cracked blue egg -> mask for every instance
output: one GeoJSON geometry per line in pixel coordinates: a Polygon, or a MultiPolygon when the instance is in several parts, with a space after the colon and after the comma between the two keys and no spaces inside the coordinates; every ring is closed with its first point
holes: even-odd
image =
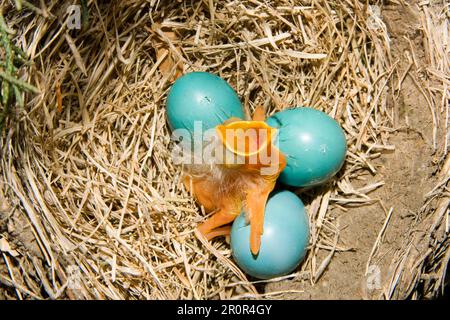
{"type": "Polygon", "coordinates": [[[169,91],[166,103],[166,109],[169,126],[172,130],[181,129],[187,129],[193,136],[195,123],[197,121],[197,126],[202,132],[215,127],[232,117],[244,118],[244,113],[242,105],[238,96],[232,87],[223,79],[213,74],[205,72],[193,72],[185,75],[176,80],[169,91]]]}
{"type": "Polygon", "coordinates": [[[261,244],[259,253],[254,257],[250,249],[250,225],[246,223],[245,214],[241,213],[235,220],[231,229],[230,242],[233,258],[241,269],[248,274],[256,278],[263,279],[270,279],[288,274],[295,270],[305,256],[309,240],[309,223],[305,208],[300,198],[290,191],[285,190],[272,193],[267,202],[265,211],[264,224],[264,230],[261,239],[261,244]]]}
{"type": "Polygon", "coordinates": [[[344,162],[347,148],[345,134],[339,124],[332,118],[325,113],[315,109],[304,107],[299,107],[285,110],[277,113],[267,119],[267,124],[278,129],[278,141],[274,144],[286,155],[287,165],[280,175],[279,181],[287,185],[298,187],[307,187],[321,184],[332,178],[341,168],[344,162]]]}

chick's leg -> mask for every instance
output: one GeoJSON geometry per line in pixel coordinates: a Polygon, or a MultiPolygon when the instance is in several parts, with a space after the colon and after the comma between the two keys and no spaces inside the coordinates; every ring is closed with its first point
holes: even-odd
{"type": "Polygon", "coordinates": [[[227,236],[230,234],[231,230],[231,226],[225,226],[223,227],[219,227],[214,229],[205,235],[205,238],[208,240],[214,239],[214,238],[222,236],[227,236]]]}
{"type": "Polygon", "coordinates": [[[231,229],[229,226],[224,226],[234,221],[234,220],[240,212],[239,202],[232,197],[225,197],[219,200],[211,190],[215,190],[216,188],[210,180],[185,176],[184,183],[187,189],[191,191],[199,204],[203,206],[207,212],[212,211],[217,208],[220,208],[218,212],[213,215],[199,226],[198,225],[198,230],[209,240],[219,236],[228,235],[231,229]]]}
{"type": "Polygon", "coordinates": [[[270,193],[274,187],[274,183],[269,183],[262,188],[258,190],[252,190],[247,193],[246,202],[247,212],[249,216],[250,226],[250,247],[252,254],[256,255],[259,253],[261,242],[261,237],[263,233],[264,217],[265,209],[268,198],[270,193]]]}
{"type": "Polygon", "coordinates": [[[198,225],[198,230],[209,240],[210,240],[218,236],[228,235],[230,231],[230,227],[222,227],[234,221],[238,214],[234,213],[230,213],[230,211],[222,209],[216,213],[211,217],[204,222],[199,226],[198,225]]]}
{"type": "MultiPolygon", "coordinates": [[[[256,185],[246,192],[246,211],[248,219],[250,223],[250,246],[251,252],[256,256],[259,252],[261,241],[261,237],[263,233],[264,217],[266,204],[270,193],[274,188],[279,175],[284,169],[286,165],[286,161],[284,155],[279,152],[275,147],[270,149],[271,154],[275,160],[270,167],[259,167],[260,173],[260,178],[256,185]],[[272,168],[268,171],[265,171],[264,175],[262,169],[272,168]],[[270,175],[269,172],[273,172],[270,175]]],[[[254,168],[258,168],[256,165],[254,168]]]]}
{"type": "Polygon", "coordinates": [[[265,121],[265,109],[263,107],[259,106],[257,106],[254,111],[252,118],[253,121],[265,121]]]}

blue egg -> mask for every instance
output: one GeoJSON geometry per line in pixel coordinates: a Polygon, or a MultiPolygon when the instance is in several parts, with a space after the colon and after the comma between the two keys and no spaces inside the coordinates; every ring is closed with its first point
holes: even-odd
{"type": "Polygon", "coordinates": [[[166,106],[168,121],[172,130],[181,129],[187,129],[192,136],[194,129],[194,121],[201,121],[202,123],[200,130],[204,131],[215,127],[232,117],[244,118],[244,111],[238,96],[231,86],[223,79],[213,74],[205,72],[193,72],[185,75],[176,80],[169,92],[167,99],[166,106]]]}
{"type": "Polygon", "coordinates": [[[286,167],[280,175],[279,181],[291,186],[300,187],[314,186],[325,182],[334,176],[341,168],[344,162],[347,148],[345,134],[339,124],[332,118],[325,113],[311,108],[301,107],[299,108],[289,109],[276,113],[267,119],[267,123],[271,126],[278,129],[278,141],[276,144],[281,151],[286,157],[287,163],[286,167]]]}
{"type": "Polygon", "coordinates": [[[232,255],[239,267],[248,274],[256,278],[263,279],[268,279],[288,274],[294,270],[304,258],[309,240],[309,227],[308,218],[302,201],[293,193],[289,191],[279,191],[274,193],[270,196],[265,209],[264,230],[261,240],[260,250],[257,256],[253,255],[250,249],[250,225],[246,224],[244,212],[238,216],[233,223],[230,235],[232,255]]]}

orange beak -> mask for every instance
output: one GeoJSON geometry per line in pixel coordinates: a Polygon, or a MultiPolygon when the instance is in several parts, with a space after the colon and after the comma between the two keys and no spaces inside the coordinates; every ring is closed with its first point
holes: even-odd
{"type": "Polygon", "coordinates": [[[272,128],[263,121],[250,121],[234,120],[225,124],[216,127],[216,131],[220,140],[225,147],[226,153],[224,160],[224,165],[228,167],[234,168],[245,171],[251,171],[268,165],[270,161],[275,159],[266,159],[272,155],[272,142],[277,133],[277,129],[272,128]]]}

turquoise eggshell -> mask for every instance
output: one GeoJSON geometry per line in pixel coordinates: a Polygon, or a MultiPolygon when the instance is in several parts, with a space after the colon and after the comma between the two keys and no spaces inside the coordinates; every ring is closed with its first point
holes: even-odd
{"type": "Polygon", "coordinates": [[[309,227],[308,218],[302,201],[293,193],[289,191],[279,191],[271,195],[266,205],[264,223],[264,230],[261,240],[260,250],[257,256],[253,255],[250,249],[250,225],[246,225],[245,214],[241,213],[235,220],[232,226],[230,239],[231,243],[232,256],[241,269],[251,276],[261,279],[268,279],[288,274],[294,270],[304,258],[309,240],[309,227]]]}
{"type": "Polygon", "coordinates": [[[185,75],[176,80],[172,86],[167,97],[166,108],[168,120],[170,126],[172,130],[179,129],[187,129],[192,136],[194,129],[194,121],[202,121],[202,132],[215,127],[231,117],[244,118],[244,111],[238,96],[231,86],[223,79],[213,74],[205,72],[193,72],[185,75]]]}
{"type": "Polygon", "coordinates": [[[297,187],[304,187],[318,185],[332,178],[340,169],[344,162],[347,148],[345,135],[342,128],[336,121],[325,113],[315,109],[304,107],[299,107],[278,112],[266,120],[267,124],[278,129],[278,141],[274,144],[285,154],[287,162],[287,166],[280,175],[279,180],[285,184],[297,187]]]}

